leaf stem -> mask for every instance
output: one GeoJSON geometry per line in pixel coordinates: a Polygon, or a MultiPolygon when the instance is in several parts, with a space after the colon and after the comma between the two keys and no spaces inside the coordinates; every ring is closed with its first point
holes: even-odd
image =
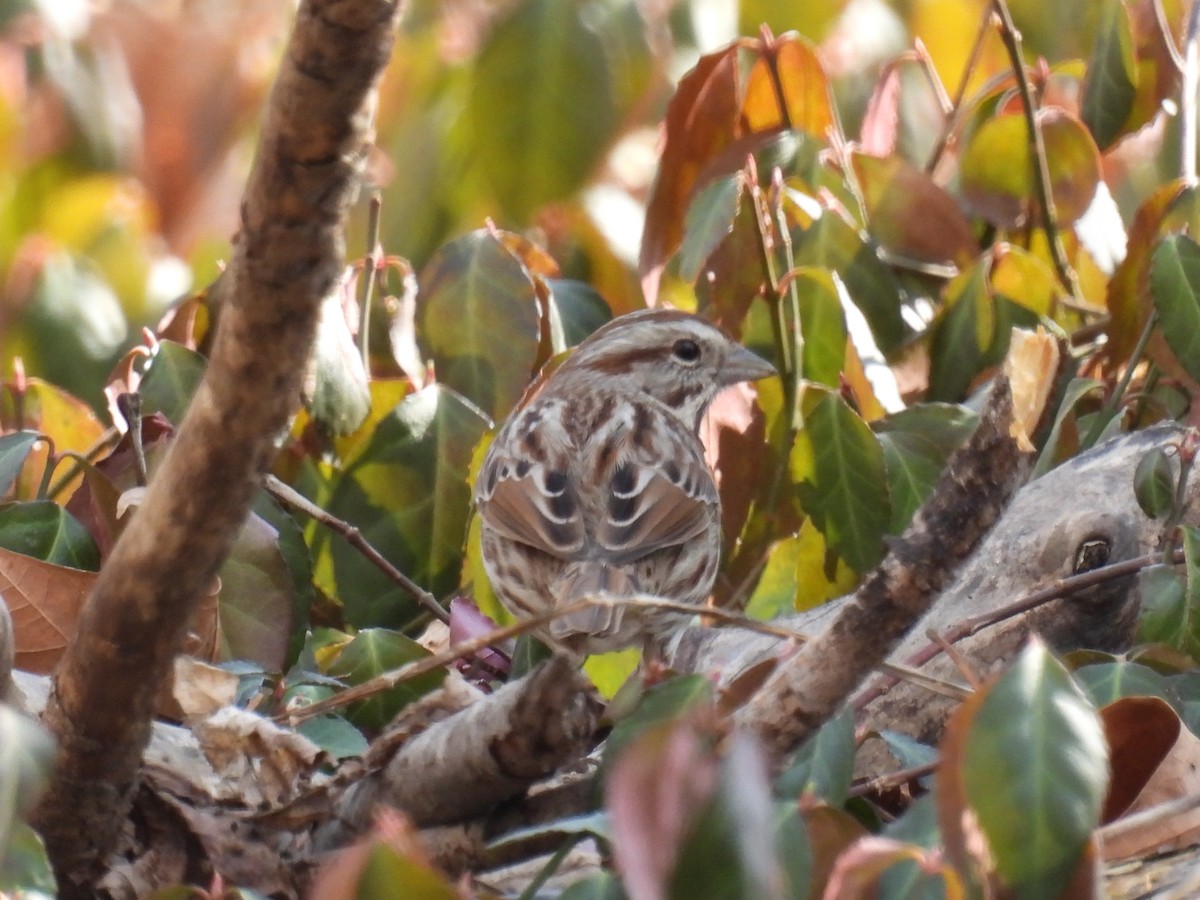
{"type": "Polygon", "coordinates": [[[940,161],[959,123],[967,86],[973,72],[979,64],[986,35],[990,33],[996,15],[994,10],[985,6],[963,73],[950,107],[947,113],[945,122],[925,168],[927,173],[932,174],[940,161]]]}
{"type": "Polygon", "coordinates": [[[1058,225],[1044,141],[1030,83],[1021,51],[1021,37],[1014,24],[1006,0],[992,0],[992,6],[998,18],[1001,39],[1008,53],[1016,81],[1029,134],[1031,161],[1034,172],[1034,185],[1042,212],[1043,223],[1056,272],[1062,284],[1077,301],[1082,302],[1082,296],[1077,276],[1066,255],[1058,225]]]}

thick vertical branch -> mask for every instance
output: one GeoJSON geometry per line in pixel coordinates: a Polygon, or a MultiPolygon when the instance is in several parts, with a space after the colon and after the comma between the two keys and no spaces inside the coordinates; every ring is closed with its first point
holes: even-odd
{"type": "Polygon", "coordinates": [[[302,3],[267,110],[256,161],[243,199],[241,226],[229,272],[230,285],[207,374],[168,455],[132,522],[114,549],[81,616],[78,631],[61,664],[44,718],[61,745],[59,763],[51,788],[36,813],[36,823],[47,843],[64,895],[86,895],[122,829],[158,693],[187,628],[193,609],[225,558],[273,455],[273,441],[296,407],[320,301],[336,283],[343,265],[343,228],[369,142],[374,88],[391,51],[400,0],[308,0],[302,3]]]}

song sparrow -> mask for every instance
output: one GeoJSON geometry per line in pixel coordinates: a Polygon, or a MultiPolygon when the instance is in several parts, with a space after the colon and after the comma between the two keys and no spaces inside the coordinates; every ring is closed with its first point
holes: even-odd
{"type": "MultiPolygon", "coordinates": [[[[588,596],[648,594],[698,605],[709,595],[718,567],[720,544],[719,497],[697,433],[704,413],[722,387],[771,375],[776,370],[703,318],[672,310],[652,308],[616,318],[583,341],[559,368],[528,392],[495,437],[475,485],[475,501],[482,520],[482,550],[486,571],[502,604],[520,619],[588,596]]],[[[687,617],[633,607],[598,605],[556,619],[538,636],[584,655],[641,644],[657,651],[687,617]]]]}

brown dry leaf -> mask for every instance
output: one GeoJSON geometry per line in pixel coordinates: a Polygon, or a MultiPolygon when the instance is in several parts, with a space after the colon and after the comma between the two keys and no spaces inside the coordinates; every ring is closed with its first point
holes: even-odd
{"type": "MultiPolygon", "coordinates": [[[[1100,711],[1110,749],[1113,776],[1104,813],[1105,823],[1186,795],[1200,793],[1200,739],[1183,726],[1177,714],[1165,701],[1154,697],[1131,697],[1116,701],[1100,711]]],[[[1182,815],[1155,822],[1106,840],[1103,850],[1105,860],[1115,860],[1186,847],[1200,841],[1200,810],[1195,809],[1182,815]]]]}
{"type": "Polygon", "coordinates": [[[172,692],[172,698],[180,714],[179,718],[185,721],[204,718],[235,702],[240,679],[236,674],[182,654],[175,659],[172,692]]]}
{"type": "Polygon", "coordinates": [[[307,738],[246,710],[226,706],[194,725],[192,729],[206,758],[226,784],[235,783],[239,795],[251,806],[263,803],[274,806],[295,796],[305,780],[316,772],[317,767],[332,762],[328,754],[307,738]]]}
{"type": "Polygon", "coordinates": [[[1060,360],[1059,342],[1040,325],[1036,332],[1013,328],[1009,352],[1004,363],[1004,371],[1010,382],[1013,401],[1013,421],[1010,434],[1025,453],[1035,450],[1029,438],[1036,430],[1054,388],[1060,360]]]}
{"type": "Polygon", "coordinates": [[[0,593],[8,605],[13,622],[16,645],[15,668],[37,674],[50,674],[55,667],[76,627],[81,608],[97,577],[95,573],[54,565],[0,547],[0,593]]]}

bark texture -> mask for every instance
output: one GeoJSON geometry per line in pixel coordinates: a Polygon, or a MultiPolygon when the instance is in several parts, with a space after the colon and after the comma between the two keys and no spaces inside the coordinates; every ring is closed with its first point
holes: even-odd
{"type": "Polygon", "coordinates": [[[34,819],[46,842],[64,895],[89,895],[121,831],[150,731],[155,698],[184,637],[194,606],[227,554],[273,456],[273,440],[296,408],[320,302],[338,280],[344,261],[344,225],[370,141],[374,88],[391,51],[401,3],[378,0],[310,0],[301,4],[265,117],[260,146],[242,204],[241,227],[228,274],[229,285],[208,370],[167,458],[135,516],[114,549],[81,616],[75,638],[59,668],[44,720],[58,739],[61,758],[51,786],[34,819]]]}

